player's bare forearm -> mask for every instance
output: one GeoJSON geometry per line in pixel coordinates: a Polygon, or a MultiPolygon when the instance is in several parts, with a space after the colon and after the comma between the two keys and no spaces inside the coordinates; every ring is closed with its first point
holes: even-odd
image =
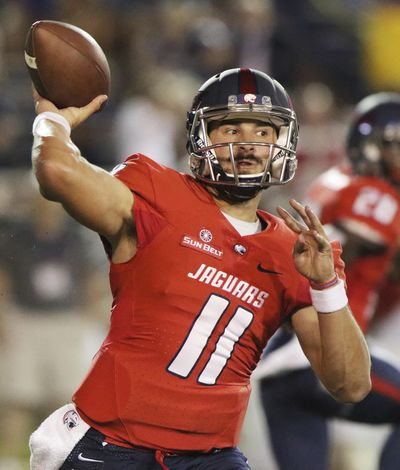
{"type": "Polygon", "coordinates": [[[354,319],[350,309],[346,307],[331,313],[317,313],[314,307],[309,307],[296,313],[292,319],[292,323],[301,345],[315,372],[330,393],[337,399],[344,402],[357,402],[364,398],[371,388],[370,369],[370,355],[362,332],[354,319]]]}
{"type": "Polygon", "coordinates": [[[115,238],[132,217],[131,212],[133,197],[128,188],[104,170],[91,164],[81,156],[79,150],[72,142],[67,131],[62,125],[47,119],[42,119],[36,127],[32,150],[32,160],[34,171],[44,197],[54,201],[60,202],[71,216],[84,225],[104,235],[110,239],[115,238]]]}
{"type": "Polygon", "coordinates": [[[321,339],[321,353],[320,372],[321,380],[336,399],[346,402],[357,402],[363,399],[371,389],[370,370],[371,366],[369,353],[363,333],[356,322],[349,308],[345,307],[339,311],[329,314],[318,314],[321,339]]]}

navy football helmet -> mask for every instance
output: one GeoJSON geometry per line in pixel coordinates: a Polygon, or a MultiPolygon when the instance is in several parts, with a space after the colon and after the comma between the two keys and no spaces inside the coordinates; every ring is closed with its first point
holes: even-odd
{"type": "Polygon", "coordinates": [[[285,184],[293,178],[297,167],[296,150],[298,135],[298,123],[290,98],[282,85],[265,73],[252,69],[237,68],[224,71],[207,80],[200,88],[187,115],[187,145],[190,169],[197,179],[216,188],[217,192],[221,198],[236,201],[242,201],[252,198],[261,190],[273,185],[285,184]],[[229,142],[214,144],[209,139],[209,123],[223,120],[257,120],[273,126],[277,133],[277,143],[243,142],[229,142]],[[234,151],[235,147],[244,145],[261,146],[268,148],[268,155],[263,172],[255,174],[240,174],[235,163],[234,151]],[[228,173],[223,170],[216,155],[215,149],[222,147],[229,149],[232,172],[228,173]]]}
{"type": "Polygon", "coordinates": [[[382,177],[394,184],[400,185],[400,94],[392,92],[381,92],[368,96],[359,102],[354,111],[350,125],[347,140],[347,154],[354,173],[361,175],[382,177]]]}

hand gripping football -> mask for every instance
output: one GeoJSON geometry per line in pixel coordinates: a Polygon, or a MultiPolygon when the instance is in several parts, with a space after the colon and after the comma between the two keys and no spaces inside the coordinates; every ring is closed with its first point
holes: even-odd
{"type": "Polygon", "coordinates": [[[81,107],[87,105],[92,99],[101,94],[109,94],[111,78],[109,66],[105,54],[93,37],[83,30],[75,26],[62,22],[46,20],[34,22],[28,32],[25,47],[25,62],[32,81],[39,94],[53,102],[59,109],[71,106],[81,107]]]}

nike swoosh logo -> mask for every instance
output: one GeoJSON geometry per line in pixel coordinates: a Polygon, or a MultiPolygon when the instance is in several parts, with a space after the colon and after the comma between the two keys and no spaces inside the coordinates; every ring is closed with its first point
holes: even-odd
{"type": "Polygon", "coordinates": [[[89,458],[84,457],[82,453],[81,452],[78,456],[78,460],[88,462],[92,462],[103,463],[105,462],[101,460],[97,460],[89,458]]]}
{"type": "Polygon", "coordinates": [[[260,262],[257,266],[257,270],[264,273],[278,275],[282,274],[283,273],[267,269],[262,267],[261,263],[260,262]]]}

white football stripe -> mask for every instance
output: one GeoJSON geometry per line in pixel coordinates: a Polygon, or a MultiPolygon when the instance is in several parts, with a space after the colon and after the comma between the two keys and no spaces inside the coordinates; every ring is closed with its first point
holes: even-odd
{"type": "Polygon", "coordinates": [[[29,68],[36,69],[37,69],[37,67],[36,58],[27,54],[24,50],[25,62],[29,68]]]}

